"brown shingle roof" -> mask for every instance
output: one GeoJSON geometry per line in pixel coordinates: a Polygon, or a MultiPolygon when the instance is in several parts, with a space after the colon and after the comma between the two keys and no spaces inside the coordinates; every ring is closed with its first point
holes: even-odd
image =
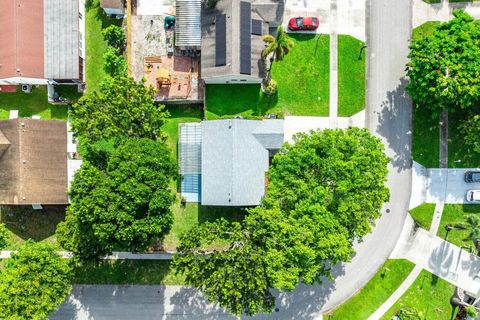
{"type": "Polygon", "coordinates": [[[100,0],[100,4],[102,8],[111,8],[120,9],[124,7],[123,0],[100,0]]]}
{"type": "Polygon", "coordinates": [[[0,204],[68,204],[67,189],[67,134],[66,123],[62,121],[49,120],[21,119],[1,120],[0,123],[0,150],[3,144],[3,156],[0,152],[0,204]],[[2,145],[2,135],[4,139],[2,145]]]}
{"type": "Polygon", "coordinates": [[[0,78],[6,78],[18,76],[40,78],[44,78],[44,54],[43,1],[39,0],[2,0],[0,7],[0,78]]]}

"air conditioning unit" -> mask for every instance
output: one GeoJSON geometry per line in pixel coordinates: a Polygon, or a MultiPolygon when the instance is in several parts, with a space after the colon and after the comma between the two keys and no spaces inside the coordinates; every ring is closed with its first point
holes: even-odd
{"type": "Polygon", "coordinates": [[[31,85],[27,84],[23,84],[22,87],[22,91],[25,93],[31,93],[32,89],[31,85]]]}

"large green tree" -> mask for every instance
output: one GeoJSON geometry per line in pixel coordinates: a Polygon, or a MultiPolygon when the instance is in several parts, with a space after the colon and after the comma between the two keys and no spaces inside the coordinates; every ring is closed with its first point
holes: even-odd
{"type": "Polygon", "coordinates": [[[125,137],[159,139],[164,137],[161,131],[161,127],[165,122],[168,112],[164,110],[164,106],[153,102],[153,89],[145,87],[143,82],[138,82],[125,74],[115,78],[108,77],[100,86],[100,91],[87,92],[71,109],[71,123],[75,134],[81,138],[83,143],[87,144],[103,140],[115,139],[121,137],[125,137]]]}
{"type": "Polygon", "coordinates": [[[249,231],[245,229],[239,222],[229,223],[222,220],[214,223],[209,222],[197,226],[181,236],[181,244],[176,250],[181,253],[174,258],[175,271],[185,274],[186,282],[202,291],[210,301],[218,303],[234,314],[240,315],[242,314],[253,315],[259,312],[270,312],[274,306],[274,298],[270,291],[271,286],[270,279],[266,276],[267,266],[263,255],[264,251],[251,240],[249,231]],[[217,247],[220,243],[226,246],[224,250],[209,252],[214,243],[217,247]]]}
{"type": "Polygon", "coordinates": [[[5,266],[0,272],[0,318],[3,319],[33,320],[46,319],[49,314],[56,310],[69,294],[71,290],[71,270],[66,260],[61,258],[56,252],[53,247],[45,243],[35,243],[28,240],[11,258],[5,260],[5,266]]]}
{"type": "Polygon", "coordinates": [[[434,113],[445,109],[470,108],[477,105],[480,99],[480,23],[474,19],[462,10],[455,10],[453,19],[439,25],[431,35],[412,42],[407,67],[407,75],[410,80],[406,90],[417,104],[429,107],[434,113]]]}
{"type": "Polygon", "coordinates": [[[364,129],[353,128],[345,130],[327,130],[296,135],[294,144],[286,144],[274,158],[268,173],[268,188],[261,206],[251,209],[242,224],[234,224],[227,228],[224,223],[210,224],[198,227],[183,236],[175,262],[179,271],[184,273],[189,284],[204,291],[209,299],[220,304],[235,314],[271,311],[273,305],[269,288],[291,291],[301,282],[308,284],[320,283],[323,276],[331,277],[330,268],[337,263],[349,261],[354,252],[353,243],[370,232],[375,220],[379,217],[382,204],[389,199],[389,190],[385,187],[388,160],[381,141],[364,129]],[[223,250],[212,252],[201,251],[206,245],[201,241],[211,241],[222,240],[228,243],[223,250]]]}
{"type": "Polygon", "coordinates": [[[72,251],[81,259],[96,259],[115,250],[143,251],[156,239],[160,239],[169,231],[173,221],[171,206],[175,200],[175,196],[171,189],[172,181],[176,178],[177,170],[169,149],[165,143],[148,139],[133,138],[120,141],[106,156],[106,163],[103,167],[95,166],[86,159],[71,185],[71,204],[68,209],[65,222],[61,223],[57,230],[58,239],[64,248],[72,251]]]}

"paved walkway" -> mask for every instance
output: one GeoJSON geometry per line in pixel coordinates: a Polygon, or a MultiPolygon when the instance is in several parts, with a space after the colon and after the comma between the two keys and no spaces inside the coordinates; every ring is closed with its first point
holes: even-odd
{"type": "Polygon", "coordinates": [[[337,0],[331,0],[330,29],[330,85],[329,104],[329,108],[330,128],[338,128],[338,61],[338,37],[337,30],[338,26],[337,5],[337,0]]]}
{"type": "Polygon", "coordinates": [[[410,230],[412,236],[406,241],[401,241],[392,255],[392,258],[405,258],[415,263],[419,266],[443,279],[475,296],[480,293],[480,280],[479,276],[480,268],[480,257],[471,254],[457,246],[443,239],[432,234],[424,229],[419,228],[410,230]]]}
{"type": "Polygon", "coordinates": [[[448,1],[444,0],[438,4],[428,4],[421,0],[413,0],[413,26],[414,28],[428,21],[446,21],[450,20],[453,16],[453,10],[462,8],[476,19],[480,19],[480,2],[449,3],[448,1]]]}
{"type": "Polygon", "coordinates": [[[388,299],[367,319],[370,320],[378,320],[395,304],[414,282],[422,270],[422,267],[417,265],[402,283],[388,299]]]}

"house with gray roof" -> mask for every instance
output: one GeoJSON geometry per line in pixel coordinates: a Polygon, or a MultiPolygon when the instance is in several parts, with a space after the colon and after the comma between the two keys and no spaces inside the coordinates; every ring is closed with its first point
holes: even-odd
{"type": "Polygon", "coordinates": [[[261,53],[265,46],[261,36],[274,32],[281,21],[283,14],[284,0],[219,0],[214,8],[202,8],[202,24],[201,53],[202,60],[201,67],[201,75],[205,83],[260,83],[263,76],[264,68],[261,53]]]}
{"type": "Polygon", "coordinates": [[[188,201],[197,202],[207,206],[252,206],[259,205],[266,189],[266,174],[271,160],[281,147],[284,141],[283,120],[255,120],[230,119],[226,120],[215,120],[184,124],[180,124],[179,155],[179,162],[180,172],[183,178],[181,189],[183,195],[188,201]]]}

